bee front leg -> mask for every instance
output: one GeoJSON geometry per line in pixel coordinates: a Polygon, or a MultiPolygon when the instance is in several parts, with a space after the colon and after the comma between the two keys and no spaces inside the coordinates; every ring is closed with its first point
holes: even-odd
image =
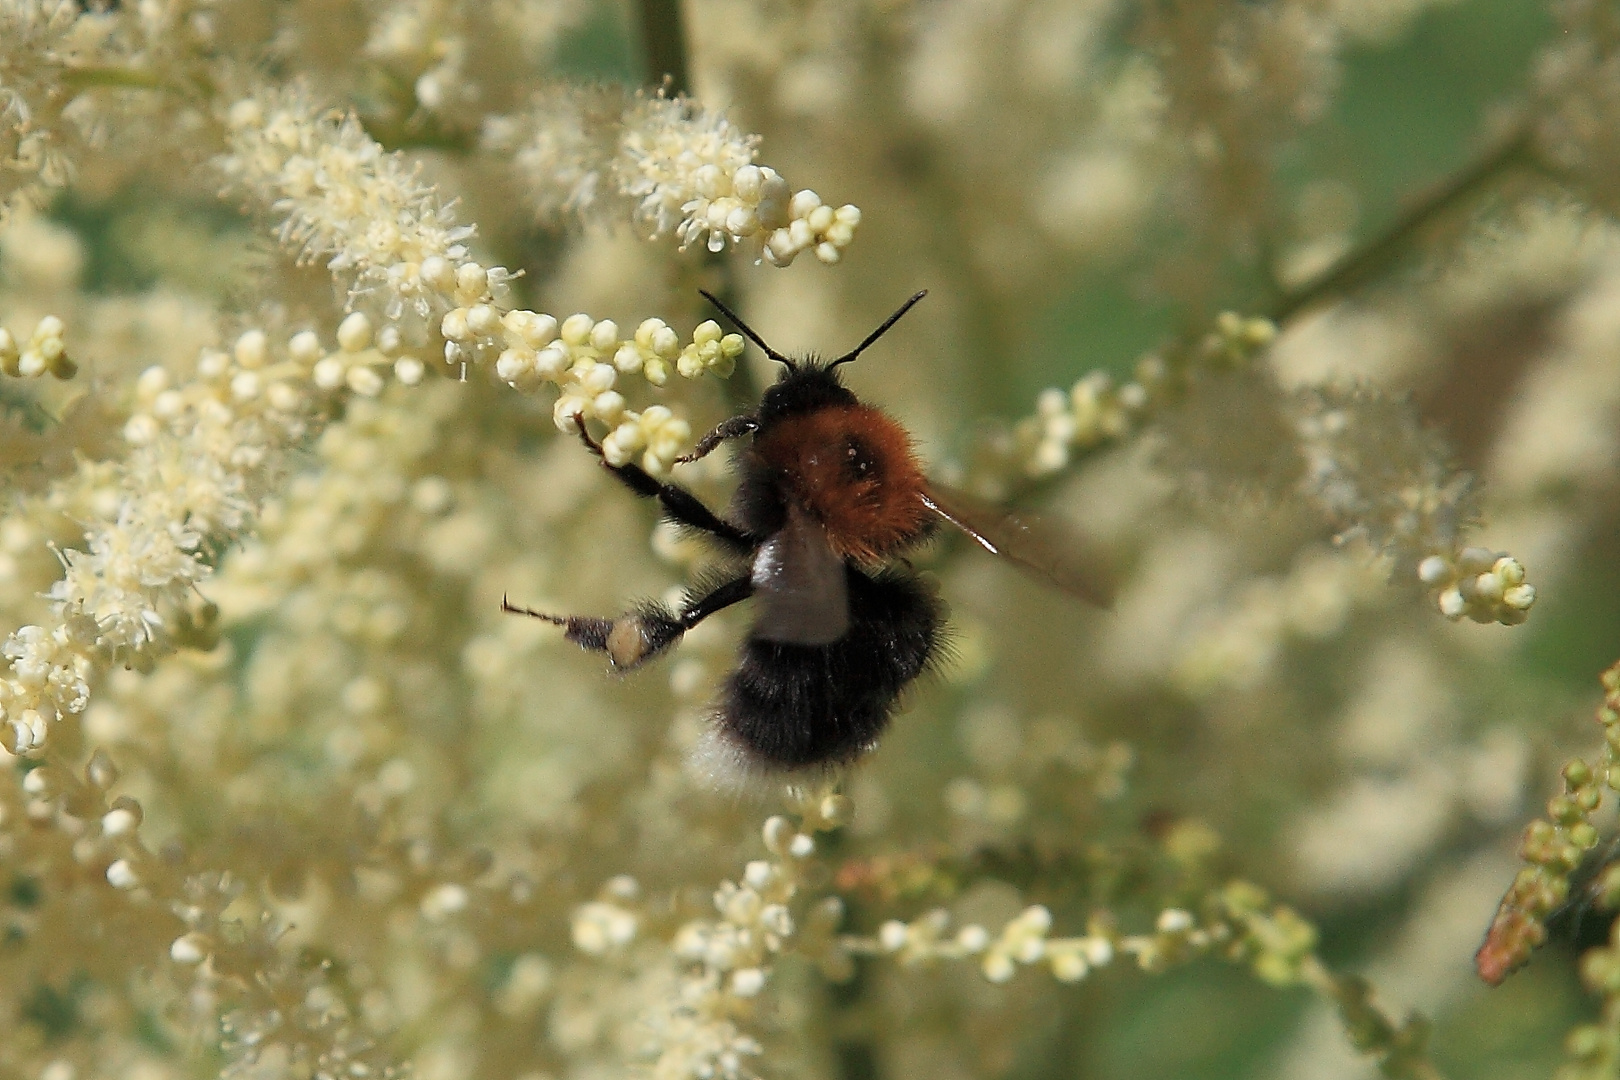
{"type": "Polygon", "coordinates": [[[674,484],[660,481],[635,464],[614,465],[606,460],[601,445],[588,433],[583,415],[575,413],[573,419],[577,433],[585,447],[598,457],[602,465],[639,496],[658,499],[666,516],[677,523],[708,533],[740,550],[751,550],[756,543],[748,534],[720,518],[689,491],[674,484]]]}
{"type": "Polygon", "coordinates": [[[690,453],[673,459],[676,464],[690,463],[705,457],[725,441],[752,433],[758,429],[759,423],[756,417],[746,414],[733,417],[723,421],[701,439],[690,453]]]}

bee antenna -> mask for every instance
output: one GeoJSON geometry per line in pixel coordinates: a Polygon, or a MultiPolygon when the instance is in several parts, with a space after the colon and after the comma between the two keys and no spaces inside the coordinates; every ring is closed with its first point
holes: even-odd
{"type": "Polygon", "coordinates": [[[764,341],[762,337],[744,322],[741,318],[716,296],[706,290],[699,289],[700,294],[723,314],[745,335],[761,348],[769,358],[783,364],[791,371],[797,370],[794,361],[775,350],[764,341]]]}
{"type": "Polygon", "coordinates": [[[904,315],[928,293],[923,289],[909,299],[854,349],[827,365],[827,369],[831,369],[854,360],[866,349],[886,333],[904,315]]]}

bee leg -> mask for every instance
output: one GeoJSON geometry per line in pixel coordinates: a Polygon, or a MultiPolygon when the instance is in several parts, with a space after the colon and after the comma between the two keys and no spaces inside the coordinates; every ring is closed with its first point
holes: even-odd
{"type": "Polygon", "coordinates": [[[675,643],[690,629],[709,616],[748,597],[752,592],[751,577],[743,576],[723,583],[705,592],[689,593],[677,614],[661,603],[649,602],[618,618],[553,615],[513,605],[503,596],[502,611],[539,619],[565,628],[564,638],[588,650],[606,652],[615,669],[628,670],[656,657],[675,643]]]}
{"type": "Polygon", "coordinates": [[[588,650],[607,652],[615,668],[631,668],[661,649],[663,645],[653,648],[649,639],[666,635],[665,645],[680,636],[681,631],[676,627],[671,634],[659,635],[661,628],[676,626],[674,618],[662,605],[649,605],[640,611],[615,619],[586,616],[560,616],[514,605],[503,595],[502,612],[527,616],[566,628],[564,638],[588,650]]]}
{"type": "Polygon", "coordinates": [[[676,464],[690,463],[705,457],[725,441],[753,433],[759,426],[758,420],[754,416],[745,414],[733,417],[723,421],[701,439],[690,453],[673,459],[676,464]]]}
{"type": "Polygon", "coordinates": [[[691,629],[711,615],[751,596],[754,589],[751,572],[723,582],[707,590],[697,589],[689,591],[684,599],[678,619],[683,631],[691,629]]]}
{"type": "MultiPolygon", "coordinates": [[[[588,647],[601,647],[607,652],[616,669],[625,670],[652,659],[679,641],[686,632],[711,615],[750,596],[753,590],[751,576],[741,576],[706,591],[688,592],[677,614],[662,604],[650,602],[615,620],[595,620],[608,623],[604,646],[589,645],[568,633],[564,635],[588,647]]],[[[597,628],[593,625],[590,629],[594,635],[597,628]]]]}
{"type": "Polygon", "coordinates": [[[573,418],[578,435],[586,447],[601,460],[602,465],[639,496],[658,499],[666,516],[677,523],[712,535],[741,550],[751,550],[756,544],[748,534],[720,518],[691,493],[676,485],[658,480],[633,463],[615,466],[607,461],[600,445],[588,432],[582,415],[576,413],[573,418]]]}

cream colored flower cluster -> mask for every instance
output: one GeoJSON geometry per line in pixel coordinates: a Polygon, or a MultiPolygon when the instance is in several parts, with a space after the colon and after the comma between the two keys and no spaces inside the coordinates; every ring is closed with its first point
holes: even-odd
{"type": "Polygon", "coordinates": [[[1068,467],[1073,449],[1086,449],[1125,435],[1132,429],[1135,416],[1147,403],[1147,394],[1141,382],[1131,382],[1118,387],[1106,373],[1094,372],[1079,379],[1067,393],[1054,387],[1043,391],[1037,399],[1035,414],[1020,421],[1013,431],[1024,473],[1032,478],[1050,475],[1068,467]]]}
{"type": "MultiPolygon", "coordinates": [[[[390,363],[398,379],[410,385],[422,379],[426,368],[414,351],[433,329],[444,339],[446,364],[488,363],[509,386],[529,392],[548,382],[561,390],[554,411],[559,427],[571,430],[575,416],[602,421],[613,429],[602,445],[611,463],[622,464],[639,454],[648,471],[661,472],[691,444],[690,425],[663,405],[633,412],[616,386],[620,374],[639,374],[655,387],[665,384],[671,367],[689,379],[706,372],[729,376],[744,346],[740,335],[724,334],[712,320],[700,325],[686,344],[660,319],[645,320],[631,338],[621,339],[617,324],[578,313],[566,319],[501,305],[511,275],[503,267],[485,267],[471,258],[465,245],[475,230],[460,224],[433,187],[421,183],[399,155],[386,153],[351,116],[325,115],[297,88],[266,91],[239,102],[230,109],[231,151],[221,162],[233,181],[283,217],[281,240],[305,259],[324,258],[338,280],[348,284],[351,302],[375,307],[387,321],[379,330],[364,312],[352,312],[339,329],[340,351],[311,364],[316,385],[374,396],[383,386],[378,370],[390,363]]],[[[299,357],[312,359],[315,343],[301,339],[292,344],[299,357]]]]}
{"type": "MultiPolygon", "coordinates": [[[[1015,456],[1024,474],[1037,479],[1067,468],[1074,450],[1086,450],[1122,437],[1139,428],[1166,389],[1170,371],[1163,359],[1150,354],[1136,364],[1135,378],[1118,385],[1106,372],[1092,372],[1079,379],[1067,393],[1052,387],[1038,395],[1035,414],[1020,421],[1013,430],[1015,456]]],[[[1226,368],[1247,364],[1276,337],[1276,328],[1269,320],[1243,317],[1224,311],[1196,348],[1190,362],[1195,366],[1226,368]]]]}
{"type": "Polygon", "coordinates": [[[619,875],[604,884],[597,899],[582,905],[575,910],[571,919],[572,940],[576,948],[589,955],[600,956],[629,945],[636,937],[641,917],[634,906],[640,895],[640,886],[630,875],[619,875]]]}
{"type": "MultiPolygon", "coordinates": [[[[253,518],[276,452],[307,434],[316,398],[312,384],[327,358],[311,333],[298,335],[282,359],[275,356],[265,332],[255,329],[240,334],[230,351],[206,350],[198,360],[195,378],[178,383],[166,368],[151,367],[137,380],[135,406],[122,431],[131,452],[121,462],[83,465],[81,471],[95,475],[95,488],[113,494],[82,509],[95,515],[81,547],[62,551],[65,574],[48,593],[61,622],[54,626],[24,626],[6,641],[3,652],[11,661],[11,676],[0,681],[5,717],[0,743],[13,753],[38,754],[43,750],[51,722],[86,708],[90,673],[109,661],[147,665],[197,613],[209,617],[194,587],[211,573],[210,545],[240,535],[253,518]]],[[[350,322],[347,336],[353,346],[361,339],[350,322]]],[[[335,357],[352,355],[341,346],[335,357]]]]}
{"type": "MultiPolygon", "coordinates": [[[[1526,620],[1536,589],[1525,582],[1523,565],[1508,555],[1461,547],[1458,538],[1475,523],[1476,511],[1471,479],[1450,466],[1445,447],[1406,403],[1372,391],[1314,387],[1265,400],[1267,382],[1232,388],[1259,412],[1254,426],[1263,443],[1267,426],[1284,446],[1259,445],[1244,466],[1263,470],[1303,462],[1297,492],[1317,508],[1344,539],[1364,536],[1376,552],[1390,552],[1404,565],[1419,563],[1419,576],[1447,618],[1516,625],[1526,620]]],[[[1257,376],[1255,366],[1278,333],[1272,321],[1225,312],[1174,370],[1152,354],[1138,363],[1135,379],[1117,387],[1106,373],[1094,372],[1083,377],[1067,392],[1054,388],[1041,392],[1035,412],[985,447],[991,465],[969,483],[991,495],[1000,494],[1011,470],[1033,479],[1051,475],[1069,466],[1072,454],[1122,437],[1152,419],[1179,424],[1168,436],[1182,459],[1200,425],[1186,423],[1180,414],[1197,412],[1210,380],[1235,375],[1257,376]]],[[[1171,462],[1189,473],[1207,468],[1200,460],[1171,462]]],[[[1225,416],[1204,417],[1203,428],[1224,423],[1225,416]]],[[[1240,478],[1263,484],[1277,478],[1270,474],[1240,478]]]]}
{"type": "Polygon", "coordinates": [[[0,5],[0,167],[0,223],[19,202],[33,198],[43,188],[61,186],[72,171],[62,144],[75,138],[73,126],[62,122],[62,111],[72,98],[62,83],[61,74],[87,24],[80,5],[70,0],[8,0],[0,5]]]}
{"type": "Polygon", "coordinates": [[[1364,535],[1376,549],[1390,551],[1402,565],[1416,565],[1418,578],[1435,595],[1437,607],[1448,618],[1515,625],[1526,620],[1537,593],[1525,580],[1525,567],[1511,556],[1460,544],[1477,513],[1471,478],[1448,465],[1445,448],[1421,423],[1408,403],[1366,390],[1346,392],[1319,387],[1296,397],[1294,423],[1306,465],[1300,492],[1347,536],[1364,535]]]}
{"type": "MultiPolygon", "coordinates": [[[[984,977],[994,983],[1010,982],[1020,966],[1046,965],[1060,982],[1078,982],[1093,970],[1109,966],[1118,952],[1139,953],[1148,947],[1146,937],[1115,938],[1100,924],[1085,935],[1069,938],[1049,937],[1054,921],[1048,908],[1034,904],[1006,923],[994,937],[980,924],[967,924],[953,935],[947,935],[951,916],[943,909],[934,909],[908,924],[895,919],[883,924],[875,940],[855,937],[841,939],[845,948],[858,954],[891,956],[906,967],[935,961],[977,958],[984,977]]],[[[1192,924],[1185,912],[1166,912],[1160,917],[1161,933],[1170,921],[1183,930],[1192,924]]]]}
{"type": "Polygon", "coordinates": [[[450,308],[499,299],[511,275],[502,267],[486,268],[470,259],[466,245],[475,229],[457,222],[451,205],[399,155],[385,152],[353,115],[319,107],[300,86],[265,89],[232,105],[227,112],[228,151],[218,162],[235,187],[249,194],[281,218],[280,240],[306,262],[322,261],[348,288],[351,303],[373,307],[386,321],[399,324],[408,341],[419,341],[450,308]]]}
{"type": "Polygon", "coordinates": [[[612,195],[611,163],[615,155],[615,128],[627,105],[628,94],[605,87],[584,88],[557,84],[535,92],[525,112],[486,119],[482,133],[482,147],[492,155],[509,156],[514,170],[523,185],[523,200],[541,222],[554,225],[587,217],[612,195]]]}
{"type": "Polygon", "coordinates": [[[561,211],[582,212],[611,192],[631,200],[635,219],[652,240],[674,233],[684,247],[697,243],[716,253],[733,244],[752,244],[765,262],[785,267],[807,251],[824,263],[835,264],[852,241],[862,216],[855,205],[829,206],[811,189],[794,191],[775,169],[756,163],[758,137],[742,131],[719,112],[703,108],[687,97],[639,96],[611,107],[604,92],[563,91],[543,94],[528,114],[494,123],[485,138],[492,147],[515,150],[514,161],[531,190],[529,197],[545,217],[561,211]]]}
{"type": "Polygon", "coordinates": [[[82,712],[89,700],[89,680],[96,669],[99,650],[99,629],[93,620],[75,613],[66,613],[55,626],[26,625],[8,637],[0,651],[10,662],[10,676],[0,680],[0,705],[4,710],[4,726],[0,728],[0,744],[11,754],[39,754],[47,742],[50,727],[62,717],[82,712]]]}
{"type": "Polygon", "coordinates": [[[27,342],[19,348],[15,338],[4,327],[0,327],[0,371],[14,377],[37,377],[47,372],[59,379],[70,379],[77,373],[77,366],[67,355],[64,337],[65,325],[62,319],[53,315],[47,315],[40,320],[27,342]]]}
{"type": "Polygon", "coordinates": [[[630,339],[621,338],[617,324],[578,313],[560,322],[553,316],[520,309],[499,313],[493,306],[481,304],[449,311],[441,324],[448,359],[484,358],[501,346],[494,364],[496,375],[519,391],[531,391],[549,382],[560,390],[552,411],[559,430],[573,433],[576,419],[597,420],[612,428],[601,446],[610,464],[623,465],[639,453],[643,468],[655,474],[667,471],[674,459],[691,447],[691,425],[667,407],[657,404],[640,411],[631,410],[618,387],[619,376],[637,374],[654,386],[663,386],[672,366],[685,378],[695,378],[706,372],[729,377],[745,345],[740,334],[724,334],[713,320],[700,324],[685,345],[663,319],[644,319],[630,339]]]}
{"type": "Polygon", "coordinates": [[[436,0],[398,0],[381,9],[365,45],[365,54],[405,73],[415,72],[412,89],[416,105],[429,112],[437,112],[452,104],[461,104],[455,99],[475,97],[477,90],[467,79],[465,65],[468,49],[464,11],[436,0]]]}
{"type": "Polygon", "coordinates": [[[1432,555],[1419,562],[1417,576],[1435,596],[1437,607],[1447,618],[1456,621],[1465,617],[1480,623],[1497,622],[1506,625],[1516,625],[1525,621],[1536,597],[1536,589],[1525,581],[1525,569],[1518,560],[1507,554],[1480,547],[1467,547],[1454,556],[1432,555]]]}
{"type": "Polygon", "coordinates": [[[278,944],[285,927],[267,916],[240,878],[228,872],[191,870],[171,851],[160,857],[149,845],[142,804],[130,795],[113,795],[121,774],[109,755],[98,749],[79,770],[49,754],[0,800],[0,840],[13,870],[23,873],[38,869],[41,855],[53,861],[59,873],[53,891],[62,890],[80,919],[96,920],[88,925],[121,925],[120,942],[149,969],[190,989],[178,1014],[193,1013],[209,1033],[221,1032],[228,1063],[223,1075],[255,1075],[255,1069],[295,1069],[306,1075],[391,1077],[396,1065],[378,1045],[358,1031],[352,1008],[328,964],[305,965],[278,944]],[[12,831],[20,823],[30,835],[23,841],[12,831]]]}
{"type": "Polygon", "coordinates": [[[621,169],[624,192],[637,200],[637,215],[655,237],[673,230],[684,246],[701,241],[711,252],[723,251],[729,243],[756,241],[763,260],[784,267],[808,250],[822,263],[837,264],[862,218],[856,206],[829,207],[808,188],[795,192],[774,169],[754,164],[757,138],[743,133],[718,112],[700,108],[688,100],[658,97],[644,100],[627,118],[620,152],[629,164],[621,169]]]}
{"type": "Polygon", "coordinates": [[[323,390],[347,389],[366,397],[378,397],[386,384],[381,372],[390,369],[401,384],[411,387],[420,383],[426,372],[425,364],[416,356],[404,350],[398,329],[390,325],[376,333],[370,319],[362,312],[355,311],[346,316],[336,331],[337,350],[324,351],[318,337],[311,331],[304,331],[294,336],[288,344],[289,358],[301,364],[307,364],[312,382],[323,390]]]}
{"type": "Polygon", "coordinates": [[[652,473],[662,473],[691,445],[691,426],[666,407],[655,405],[639,412],[629,409],[617,386],[619,375],[639,375],[655,387],[665,385],[672,365],[684,378],[695,378],[706,372],[729,377],[745,345],[740,334],[724,334],[713,320],[698,324],[690,342],[684,343],[662,319],[644,319],[630,339],[621,338],[617,324],[610,320],[595,321],[585,314],[574,314],[559,324],[554,317],[524,310],[509,311],[496,322],[494,310],[474,308],[462,316],[458,310],[445,318],[444,335],[451,342],[472,340],[475,326],[497,329],[505,346],[495,364],[496,374],[516,389],[528,391],[548,381],[561,390],[552,410],[559,429],[572,433],[576,417],[601,421],[612,429],[601,444],[608,463],[622,465],[640,453],[642,466],[652,473]]]}
{"type": "MultiPolygon", "coordinates": [[[[712,899],[719,918],[690,921],[678,928],[670,944],[671,954],[685,969],[673,1000],[663,1001],[655,1014],[641,1018],[654,1043],[648,1050],[652,1075],[662,1080],[745,1080],[752,1075],[745,1062],[763,1052],[763,1046],[740,1025],[755,1013],[758,998],[768,985],[775,959],[798,942],[819,954],[835,952],[834,930],[843,908],[833,897],[797,917],[794,908],[816,849],[815,833],[848,824],[854,807],[841,795],[823,794],[806,797],[798,826],[781,815],[766,820],[761,833],[771,858],[748,863],[740,880],[723,882],[712,899]]],[[[633,906],[639,890],[631,878],[611,879],[595,900],[576,909],[572,922],[575,945],[588,954],[601,955],[626,947],[636,935],[639,917],[633,906]]],[[[838,957],[827,955],[821,959],[835,965],[838,957]]]]}
{"type": "Polygon", "coordinates": [[[893,920],[882,925],[876,938],[847,937],[840,940],[846,950],[860,955],[891,956],[905,966],[977,958],[983,976],[994,983],[1009,982],[1021,966],[1045,965],[1060,982],[1075,982],[1112,963],[1119,954],[1133,957],[1140,969],[1151,972],[1223,948],[1231,958],[1249,961],[1263,979],[1279,984],[1297,982],[1314,961],[1315,936],[1309,925],[1287,908],[1265,909],[1266,897],[1258,888],[1236,881],[1213,894],[1210,916],[1204,923],[1182,907],[1165,907],[1157,914],[1151,932],[1121,935],[1106,917],[1094,918],[1086,934],[1067,938],[1050,937],[1054,917],[1044,905],[1031,905],[1007,922],[993,937],[987,928],[973,923],[948,936],[950,915],[942,909],[931,911],[910,923],[893,920]]]}

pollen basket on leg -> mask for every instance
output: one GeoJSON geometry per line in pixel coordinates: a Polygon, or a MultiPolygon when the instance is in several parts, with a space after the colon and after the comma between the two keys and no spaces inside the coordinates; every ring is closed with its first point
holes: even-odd
{"type": "Polygon", "coordinates": [[[786,489],[824,526],[831,546],[842,557],[863,562],[891,557],[921,538],[931,521],[918,495],[924,478],[905,429],[880,410],[863,405],[821,409],[783,419],[756,441],[755,451],[764,463],[778,472],[786,489]]]}
{"type": "Polygon", "coordinates": [[[615,667],[626,668],[634,666],[646,656],[651,643],[639,617],[629,616],[616,621],[606,639],[606,650],[615,667]]]}

